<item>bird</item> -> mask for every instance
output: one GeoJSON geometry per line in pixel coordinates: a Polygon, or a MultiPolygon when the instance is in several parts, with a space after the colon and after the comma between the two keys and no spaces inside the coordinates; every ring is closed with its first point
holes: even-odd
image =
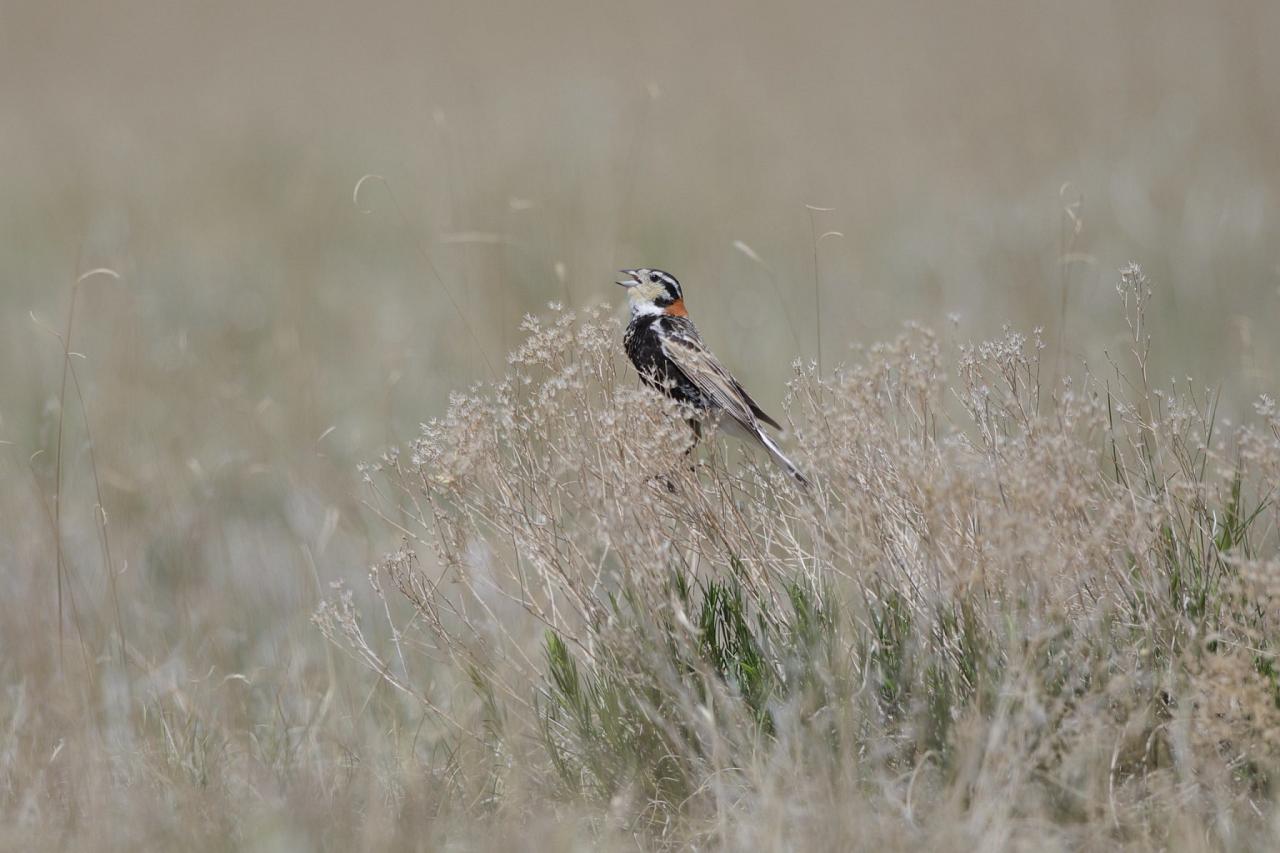
{"type": "Polygon", "coordinates": [[[626,353],[645,383],[691,409],[693,414],[688,420],[694,434],[694,446],[701,436],[703,422],[710,421],[727,433],[760,444],[775,462],[802,486],[807,488],[811,482],[782,451],[765,426],[781,430],[779,423],[765,412],[706,346],[687,312],[680,283],[672,274],[657,269],[620,270],[625,278],[617,280],[617,284],[627,289],[631,315],[623,340],[626,353]]]}

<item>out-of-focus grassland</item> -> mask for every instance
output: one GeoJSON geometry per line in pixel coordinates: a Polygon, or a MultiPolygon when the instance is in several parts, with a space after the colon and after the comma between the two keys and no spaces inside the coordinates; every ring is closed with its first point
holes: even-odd
{"type": "Polygon", "coordinates": [[[1240,419],[1257,393],[1276,389],[1280,303],[1280,61],[1276,4],[1024,3],[599,4],[387,3],[320,9],[304,3],[83,3],[72,9],[13,1],[0,8],[0,617],[0,845],[171,847],[192,836],[211,846],[430,846],[446,812],[422,712],[328,650],[309,618],[333,580],[356,580],[399,536],[373,513],[356,464],[408,439],[459,388],[502,371],[523,313],[618,298],[609,282],[618,266],[658,265],[679,274],[706,340],[775,409],[795,357],[833,363],[915,318],[963,339],[1043,325],[1051,365],[1104,367],[1128,331],[1114,319],[1116,269],[1137,259],[1155,283],[1153,380],[1187,376],[1224,388],[1223,417],[1240,419]],[[65,394],[61,341],[76,275],[101,266],[118,272],[80,286],[65,394]],[[59,626],[56,531],[60,525],[65,581],[59,626]]]}

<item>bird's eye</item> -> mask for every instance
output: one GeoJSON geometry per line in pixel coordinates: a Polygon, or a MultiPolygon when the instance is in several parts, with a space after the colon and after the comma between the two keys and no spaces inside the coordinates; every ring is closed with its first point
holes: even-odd
{"type": "Polygon", "coordinates": [[[655,273],[650,273],[649,279],[651,283],[657,283],[660,281],[660,277],[655,273]]]}

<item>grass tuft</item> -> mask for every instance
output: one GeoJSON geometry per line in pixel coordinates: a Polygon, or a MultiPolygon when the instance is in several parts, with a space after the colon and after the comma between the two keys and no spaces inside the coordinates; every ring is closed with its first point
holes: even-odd
{"type": "MultiPolygon", "coordinates": [[[[1280,593],[1272,471],[1280,470],[1280,430],[1274,404],[1260,403],[1260,419],[1224,441],[1213,395],[1184,388],[1153,390],[1147,375],[1149,279],[1128,266],[1118,287],[1131,350],[1106,382],[1088,373],[1041,385],[1041,339],[1009,330],[993,341],[945,346],[919,326],[828,374],[798,368],[789,395],[793,436],[816,479],[813,494],[800,494],[768,467],[733,465],[712,442],[692,470],[665,450],[686,438],[678,412],[617,370],[618,325],[601,310],[529,321],[506,380],[456,398],[447,416],[424,426],[410,463],[382,466],[419,541],[432,544],[449,584],[429,582],[417,560],[398,555],[383,569],[415,616],[400,650],[418,649],[464,674],[475,704],[424,702],[506,760],[485,769],[498,813],[531,807],[550,794],[597,842],[636,835],[652,846],[746,843],[785,827],[790,844],[853,843],[814,803],[856,803],[858,836],[892,838],[904,821],[923,838],[963,837],[969,845],[1032,843],[1047,827],[1071,845],[1144,847],[1184,843],[1182,815],[1192,813],[1230,838],[1263,838],[1269,830],[1272,758],[1280,742],[1274,602],[1280,593]]],[[[381,674],[406,687],[376,655],[363,654],[381,674]]]]}

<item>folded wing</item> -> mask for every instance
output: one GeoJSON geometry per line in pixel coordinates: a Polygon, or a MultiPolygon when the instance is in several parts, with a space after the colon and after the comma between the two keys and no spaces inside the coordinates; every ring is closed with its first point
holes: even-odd
{"type": "Polygon", "coordinates": [[[684,317],[663,317],[660,338],[664,354],[686,377],[695,386],[733,418],[749,430],[759,432],[761,422],[781,430],[780,425],[762,410],[742,387],[704,345],[692,323],[684,317]]]}

